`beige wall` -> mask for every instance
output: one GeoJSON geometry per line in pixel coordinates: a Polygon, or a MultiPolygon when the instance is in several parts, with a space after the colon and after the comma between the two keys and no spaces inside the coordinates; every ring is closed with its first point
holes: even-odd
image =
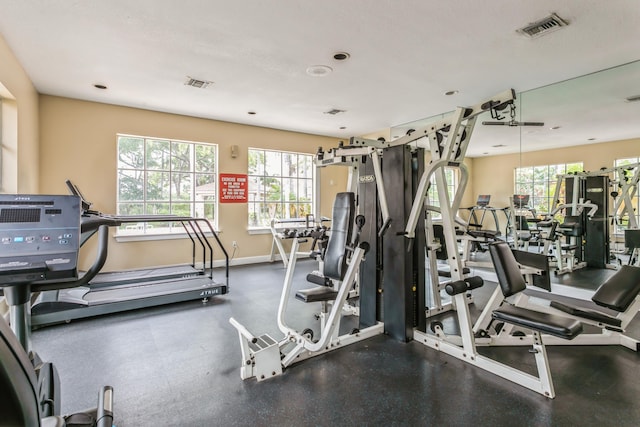
{"type": "MultiPolygon", "coordinates": [[[[219,173],[247,173],[247,147],[254,147],[313,153],[321,146],[328,148],[336,146],[338,141],[331,138],[230,123],[50,96],[40,96],[40,136],[41,140],[40,189],[42,193],[66,193],[65,179],[70,179],[78,185],[97,210],[109,213],[116,212],[117,162],[116,133],[216,143],[219,147],[219,173]],[[231,145],[240,145],[238,158],[230,158],[231,145]]],[[[188,241],[118,242],[111,238],[110,249],[107,270],[180,263],[188,261],[190,256],[188,241]]],[[[271,248],[271,234],[251,235],[247,232],[248,217],[247,204],[219,204],[219,226],[223,243],[230,252],[232,241],[237,241],[239,248],[235,258],[243,258],[269,255],[271,248]]],[[[328,168],[322,175],[321,207],[323,215],[330,216],[334,194],[345,189],[347,168],[328,168]]]]}
{"type": "Polygon", "coordinates": [[[473,185],[471,189],[473,201],[480,194],[492,194],[491,204],[497,207],[509,205],[509,197],[514,193],[514,168],[521,167],[579,162],[583,162],[585,171],[595,171],[603,167],[612,168],[616,159],[628,157],[640,156],[640,138],[628,140],[576,146],[551,150],[524,152],[520,154],[514,154],[498,156],[480,157],[473,159],[473,185]]]}
{"type": "Polygon", "coordinates": [[[615,159],[640,156],[640,138],[628,140],[585,145],[549,150],[525,152],[521,154],[515,154],[473,158],[472,185],[466,190],[469,195],[468,200],[475,201],[478,194],[491,194],[491,205],[497,207],[504,207],[509,205],[509,197],[514,193],[514,168],[521,167],[579,162],[583,162],[585,171],[595,171],[603,167],[608,168],[613,167],[615,159]]]}
{"type": "Polygon", "coordinates": [[[0,191],[4,193],[39,193],[38,184],[39,176],[38,115],[38,95],[29,78],[1,35],[0,36],[0,98],[2,98],[2,174],[2,187],[0,191]]]}

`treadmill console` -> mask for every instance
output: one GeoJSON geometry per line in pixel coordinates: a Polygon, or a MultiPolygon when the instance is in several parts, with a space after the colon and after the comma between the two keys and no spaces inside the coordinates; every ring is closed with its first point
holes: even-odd
{"type": "Polygon", "coordinates": [[[70,195],[16,195],[0,194],[0,285],[11,285],[54,280],[77,279],[77,261],[79,248],[80,224],[80,197],[70,195]]]}

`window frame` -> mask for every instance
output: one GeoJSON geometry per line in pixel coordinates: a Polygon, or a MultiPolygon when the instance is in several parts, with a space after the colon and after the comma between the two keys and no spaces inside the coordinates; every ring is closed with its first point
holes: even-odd
{"type": "MultiPolygon", "coordinates": [[[[459,183],[459,168],[444,166],[445,178],[450,202],[454,200],[459,183]]],[[[428,206],[440,207],[439,199],[437,191],[436,179],[436,175],[435,173],[431,175],[429,188],[427,192],[425,201],[428,206]]],[[[435,214],[434,212],[433,218],[440,218],[442,214],[435,214]]]]}
{"type": "MultiPolygon", "coordinates": [[[[300,205],[307,206],[305,215],[314,215],[316,207],[316,171],[313,154],[286,150],[278,150],[255,147],[248,147],[247,177],[249,182],[247,208],[247,229],[251,232],[261,232],[270,228],[270,224],[273,219],[284,219],[291,218],[291,206],[296,206],[295,212],[300,213],[300,205]],[[284,188],[284,181],[296,180],[296,200],[286,200],[285,191],[280,190],[280,200],[268,200],[265,183],[266,179],[273,180],[279,180],[280,188],[284,188]],[[304,156],[304,161],[309,169],[309,177],[301,175],[299,167],[296,172],[296,176],[284,174],[283,165],[283,155],[304,156]],[[280,174],[268,175],[267,153],[275,154],[280,156],[280,174]],[[256,166],[257,171],[262,170],[262,175],[254,172],[251,165],[252,151],[260,152],[264,154],[262,165],[256,166]],[[274,214],[268,218],[264,216],[265,209],[261,206],[267,204],[279,204],[281,208],[275,207],[274,214]],[[301,193],[300,181],[308,180],[305,192],[301,193]],[[262,186],[262,201],[257,197],[260,192],[256,190],[256,186],[262,186]],[[310,194],[309,201],[304,201],[302,194],[310,194]],[[260,184],[253,179],[263,180],[260,184]],[[282,218],[284,212],[289,213],[282,218]]],[[[297,165],[302,164],[298,158],[297,165]]],[[[301,217],[297,214],[296,218],[301,217]]]]}
{"type": "MultiPolygon", "coordinates": [[[[139,215],[167,214],[184,215],[208,219],[214,229],[218,230],[219,202],[219,145],[215,143],[119,133],[116,136],[116,211],[118,215],[138,215],[138,213],[122,214],[125,206],[142,211],[139,215]],[[142,140],[142,158],[139,165],[122,166],[121,143],[126,138],[142,140]],[[122,178],[128,173],[142,174],[134,179],[141,183],[142,199],[122,200],[122,178]],[[157,199],[150,199],[148,195],[149,187],[148,177],[152,174],[163,175],[164,180],[161,192],[167,192],[168,196],[157,199]],[[169,148],[169,154],[161,154],[161,166],[155,167],[149,165],[149,143],[167,143],[169,148]],[[188,176],[189,198],[175,195],[181,191],[174,187],[173,177],[177,174],[188,176]],[[188,169],[175,167],[173,150],[178,147],[188,149],[188,169]],[[213,152],[203,157],[201,162],[214,169],[198,169],[197,146],[209,147],[205,150],[213,152]],[[150,206],[162,206],[169,212],[149,212],[150,206]],[[181,204],[183,209],[188,206],[189,213],[174,212],[179,208],[181,204]],[[196,189],[204,185],[208,186],[207,191],[199,194],[196,189]],[[207,182],[199,186],[198,179],[207,179],[207,182]],[[197,200],[199,195],[203,200],[197,200]]],[[[188,236],[181,224],[169,223],[153,232],[153,224],[142,223],[137,225],[126,225],[117,229],[116,234],[117,241],[138,240],[154,240],[184,238],[188,236]]]]}
{"type": "MultiPolygon", "coordinates": [[[[632,208],[635,212],[636,220],[639,225],[640,223],[640,189],[636,189],[635,193],[631,200],[632,202],[632,208]]],[[[617,159],[614,160],[614,168],[616,168],[627,165],[640,163],[640,156],[635,157],[629,157],[617,159]]],[[[628,228],[621,224],[616,223],[614,226],[614,234],[624,234],[624,230],[628,228]]],[[[613,212],[617,219],[618,216],[618,212],[613,212]]],[[[616,179],[619,177],[615,174],[614,179],[616,179]]]]}
{"type": "MultiPolygon", "coordinates": [[[[514,168],[514,194],[526,194],[530,195],[530,202],[532,206],[538,214],[549,214],[553,205],[553,200],[555,193],[555,187],[558,182],[557,176],[566,174],[568,170],[573,171],[577,168],[582,171],[585,163],[581,161],[570,162],[542,165],[536,165],[514,168]],[[526,169],[531,169],[530,175],[531,179],[526,181],[518,179],[527,172],[521,172],[526,169]],[[545,185],[541,193],[547,196],[542,196],[536,195],[536,187],[540,188],[541,183],[545,185]],[[543,167],[546,171],[543,179],[536,179],[542,172],[543,167]],[[546,199],[546,208],[538,202],[541,199],[546,199]]],[[[561,191],[560,195],[565,194],[561,191]]]]}

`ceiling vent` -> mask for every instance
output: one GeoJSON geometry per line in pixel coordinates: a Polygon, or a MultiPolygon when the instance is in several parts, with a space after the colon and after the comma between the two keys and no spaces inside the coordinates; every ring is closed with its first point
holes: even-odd
{"type": "Polygon", "coordinates": [[[634,95],[636,96],[631,96],[626,98],[626,101],[629,102],[636,102],[640,101],[640,95],[634,95]]]}
{"type": "Polygon", "coordinates": [[[549,16],[543,19],[536,22],[530,24],[516,31],[522,34],[529,38],[537,38],[555,31],[563,27],[568,25],[568,22],[564,20],[554,13],[549,16]]]}
{"type": "Polygon", "coordinates": [[[332,109],[330,110],[323,113],[325,114],[335,115],[346,112],[346,110],[335,109],[332,109]]]}
{"type": "Polygon", "coordinates": [[[191,86],[196,88],[205,89],[213,85],[215,83],[211,81],[210,81],[195,79],[188,76],[187,75],[187,79],[184,84],[188,86],[191,86]]]}

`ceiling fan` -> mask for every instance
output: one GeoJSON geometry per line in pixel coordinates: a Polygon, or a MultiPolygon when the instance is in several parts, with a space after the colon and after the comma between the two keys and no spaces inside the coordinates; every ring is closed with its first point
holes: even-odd
{"type": "Polygon", "coordinates": [[[520,126],[537,126],[539,127],[544,126],[544,122],[529,122],[525,121],[521,122],[515,119],[516,116],[515,111],[516,108],[514,102],[507,103],[498,105],[492,105],[490,109],[491,115],[492,118],[498,121],[482,121],[482,125],[505,126],[515,127],[520,126]],[[505,116],[500,114],[500,111],[505,109],[508,105],[509,108],[510,120],[504,121],[505,116]]]}
{"type": "Polygon", "coordinates": [[[523,126],[544,126],[544,122],[522,122],[514,120],[509,120],[511,121],[483,121],[482,123],[483,125],[502,126],[508,126],[512,127],[523,126]]]}

